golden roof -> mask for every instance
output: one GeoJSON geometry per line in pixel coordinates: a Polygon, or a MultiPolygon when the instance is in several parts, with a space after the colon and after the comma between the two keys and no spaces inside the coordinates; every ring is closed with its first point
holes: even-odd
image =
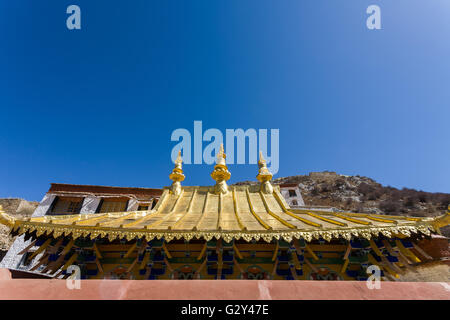
{"type": "Polygon", "coordinates": [[[215,186],[207,187],[181,186],[184,177],[180,152],[170,177],[173,181],[172,187],[165,187],[161,199],[151,211],[122,212],[99,214],[86,214],[34,217],[23,220],[17,220],[9,216],[0,209],[0,222],[21,233],[36,231],[37,237],[45,233],[55,238],[62,235],[71,236],[75,239],[82,236],[91,238],[106,237],[110,240],[126,238],[127,240],[144,237],[148,240],[164,238],[167,242],[173,239],[184,239],[188,241],[194,238],[207,240],[221,238],[228,242],[233,239],[256,240],[262,239],[268,242],[281,239],[289,242],[294,238],[308,240],[323,238],[329,242],[332,238],[342,238],[349,239],[353,236],[369,239],[380,234],[388,237],[395,236],[402,237],[421,232],[427,235],[450,223],[450,210],[444,215],[438,218],[421,218],[322,211],[296,210],[291,209],[281,194],[279,186],[270,185],[271,175],[261,154],[259,164],[260,169],[257,177],[261,184],[252,186],[227,186],[226,181],[231,177],[225,162],[226,155],[221,144],[212,176],[216,182],[215,186]]]}
{"type": "Polygon", "coordinates": [[[421,218],[322,211],[294,210],[289,207],[280,192],[279,186],[274,186],[273,193],[266,194],[260,190],[259,186],[229,186],[229,192],[224,194],[215,192],[214,187],[197,187],[185,186],[178,196],[166,187],[158,204],[150,211],[123,212],[99,214],[82,214],[58,216],[48,216],[29,218],[25,220],[17,220],[10,217],[0,210],[0,222],[9,226],[20,233],[36,231],[38,236],[45,233],[57,237],[64,234],[77,238],[81,236],[93,238],[98,236],[107,237],[111,240],[121,238],[131,239],[144,237],[148,240],[164,238],[165,240],[203,238],[207,240],[222,238],[226,241],[243,238],[248,241],[263,239],[268,242],[275,238],[290,241],[294,238],[302,238],[308,241],[322,237],[329,242],[333,238],[343,238],[350,239],[352,235],[368,239],[380,233],[388,237],[395,236],[409,236],[413,233],[423,233],[427,235],[450,222],[450,211],[440,218],[421,218]]]}

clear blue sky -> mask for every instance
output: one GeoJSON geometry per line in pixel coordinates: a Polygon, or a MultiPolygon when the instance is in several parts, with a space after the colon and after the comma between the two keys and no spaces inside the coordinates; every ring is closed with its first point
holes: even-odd
{"type": "MultiPolygon", "coordinates": [[[[276,1],[256,0],[128,1],[94,0],[0,1],[0,197],[23,197],[30,200],[40,200],[51,182],[82,184],[146,187],[160,187],[171,184],[168,175],[173,167],[169,154],[175,143],[170,141],[172,130],[179,128],[193,129],[193,120],[202,120],[205,129],[254,128],[280,128],[280,168],[277,177],[327,170],[344,174],[369,176],[386,185],[450,193],[450,1],[446,0],[344,0],[288,0],[276,1]],[[80,5],[82,13],[82,30],[70,31],[66,28],[66,7],[72,4],[80,5]],[[382,31],[366,29],[366,9],[371,3],[381,6],[382,31]]],[[[186,185],[211,185],[211,165],[185,165],[186,185]]],[[[255,179],[257,165],[231,165],[232,182],[255,179]]]]}

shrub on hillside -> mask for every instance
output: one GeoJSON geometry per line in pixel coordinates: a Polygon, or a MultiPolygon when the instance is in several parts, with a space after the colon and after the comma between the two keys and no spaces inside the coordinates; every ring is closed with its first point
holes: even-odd
{"type": "Polygon", "coordinates": [[[333,185],[333,190],[336,191],[340,190],[344,185],[345,187],[345,180],[341,178],[340,178],[336,180],[333,185]]]}
{"type": "Polygon", "coordinates": [[[420,202],[424,203],[428,202],[428,197],[427,193],[423,192],[424,191],[419,191],[418,194],[418,198],[420,202]]]}
{"type": "Polygon", "coordinates": [[[413,208],[416,204],[418,201],[418,199],[414,197],[408,197],[404,202],[404,207],[411,208],[413,208]]]}
{"type": "Polygon", "coordinates": [[[398,202],[387,200],[388,201],[384,201],[380,202],[379,207],[383,212],[391,214],[396,213],[400,211],[400,206],[398,203],[398,202]]]}
{"type": "Polygon", "coordinates": [[[321,183],[319,186],[320,192],[327,192],[331,191],[330,185],[329,185],[326,183],[321,183]]]}
{"type": "Polygon", "coordinates": [[[367,193],[366,199],[369,200],[373,201],[379,199],[381,197],[382,193],[380,191],[376,190],[372,192],[371,191],[368,195],[367,193]]]}
{"type": "Polygon", "coordinates": [[[362,182],[358,187],[357,192],[363,194],[365,196],[374,191],[373,187],[372,187],[366,183],[362,182]]]}

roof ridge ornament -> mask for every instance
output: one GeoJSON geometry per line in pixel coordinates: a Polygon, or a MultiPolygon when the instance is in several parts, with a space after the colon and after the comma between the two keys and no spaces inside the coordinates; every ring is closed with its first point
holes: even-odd
{"type": "Polygon", "coordinates": [[[264,193],[269,194],[273,193],[273,187],[269,180],[271,180],[273,176],[269,170],[268,171],[266,160],[264,159],[262,151],[260,149],[258,165],[259,167],[259,171],[257,177],[256,177],[259,182],[260,180],[261,185],[260,187],[260,191],[264,193]]]}
{"type": "Polygon", "coordinates": [[[13,228],[15,224],[15,218],[9,215],[4,211],[2,206],[0,204],[0,225],[3,225],[1,224],[8,226],[9,228],[13,228]]]}
{"type": "Polygon", "coordinates": [[[226,155],[224,152],[224,148],[222,143],[219,150],[217,156],[216,165],[214,166],[214,170],[211,174],[211,176],[216,182],[216,186],[215,184],[214,190],[216,194],[221,194],[219,193],[226,194],[228,191],[228,187],[226,181],[230,179],[231,175],[226,165],[226,155]]]}
{"type": "Polygon", "coordinates": [[[450,224],[450,203],[447,208],[447,212],[443,215],[436,218],[433,224],[435,228],[441,228],[450,224]]]}
{"type": "Polygon", "coordinates": [[[181,150],[180,150],[177,157],[175,161],[175,166],[171,173],[169,177],[173,182],[171,186],[171,192],[176,195],[180,195],[182,190],[181,188],[181,184],[180,182],[184,180],[185,176],[182,169],[182,163],[181,150]]]}

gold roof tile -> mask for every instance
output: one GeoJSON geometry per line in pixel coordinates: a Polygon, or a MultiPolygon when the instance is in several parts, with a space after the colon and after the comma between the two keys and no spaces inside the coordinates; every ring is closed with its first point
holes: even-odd
{"type": "Polygon", "coordinates": [[[27,220],[17,220],[10,217],[0,210],[0,221],[21,233],[36,230],[39,234],[70,235],[75,238],[82,236],[107,236],[112,239],[116,237],[131,239],[144,237],[148,240],[164,237],[168,241],[174,238],[181,239],[203,238],[208,240],[214,238],[257,240],[262,239],[270,241],[274,238],[289,241],[295,238],[303,238],[309,241],[321,237],[327,240],[339,237],[349,238],[353,235],[364,237],[368,239],[381,233],[387,236],[398,234],[408,235],[412,232],[421,232],[427,234],[448,223],[450,212],[440,218],[418,218],[310,210],[291,209],[281,195],[279,186],[273,186],[273,193],[265,193],[257,186],[229,186],[226,193],[216,193],[214,187],[182,187],[179,193],[170,192],[170,188],[166,187],[157,205],[151,211],[109,213],[38,217],[27,220]]]}

